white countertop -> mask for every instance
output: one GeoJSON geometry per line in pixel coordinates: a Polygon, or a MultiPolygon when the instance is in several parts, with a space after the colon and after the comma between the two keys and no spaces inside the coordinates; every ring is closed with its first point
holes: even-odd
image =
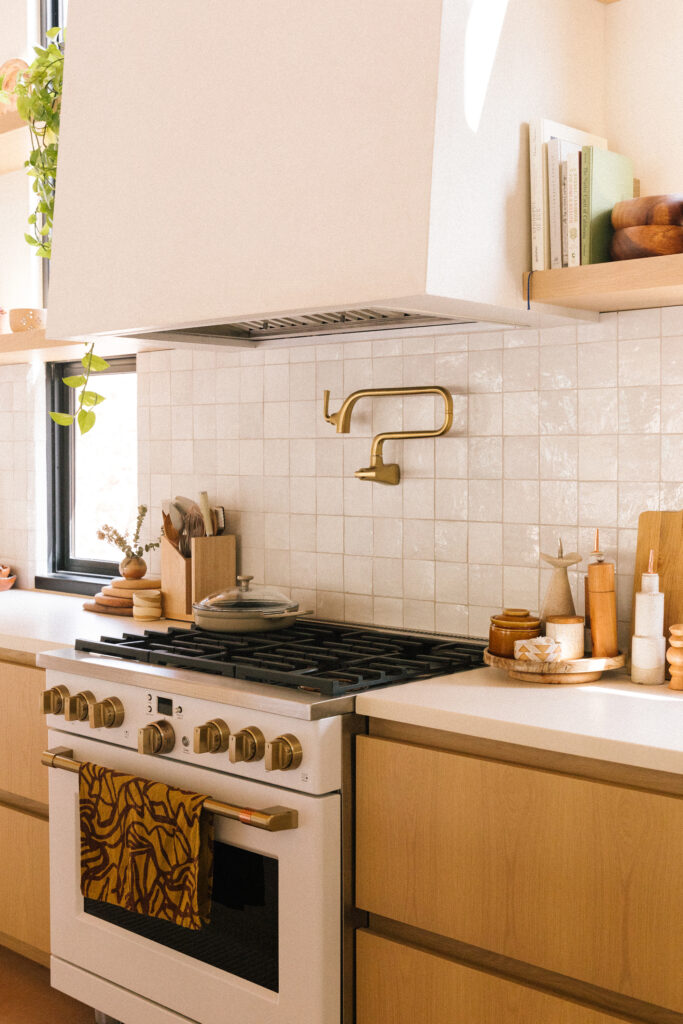
{"type": "Polygon", "coordinates": [[[87,612],[83,608],[84,601],[93,599],[84,597],[18,589],[0,592],[0,657],[14,653],[33,654],[62,647],[72,647],[77,637],[95,640],[104,635],[116,635],[125,632],[141,633],[151,627],[165,631],[172,626],[188,627],[190,623],[162,619],[157,622],[136,621],[132,616],[119,616],[87,612]]]}
{"type": "Polygon", "coordinates": [[[683,774],[683,692],[672,691],[666,686],[644,686],[630,683],[625,675],[608,673],[598,683],[573,685],[531,684],[509,680],[504,670],[482,668],[457,674],[374,690],[358,695],[355,706],[358,713],[386,720],[642,767],[683,774]]]}

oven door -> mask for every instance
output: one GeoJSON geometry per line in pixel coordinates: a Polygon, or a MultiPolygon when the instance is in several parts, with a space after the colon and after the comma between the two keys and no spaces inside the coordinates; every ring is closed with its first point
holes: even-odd
{"type": "MultiPolygon", "coordinates": [[[[218,1024],[229,1019],[246,1024],[340,1024],[340,885],[340,795],[311,796],[169,760],[142,756],[135,751],[51,730],[48,734],[50,748],[68,743],[75,759],[158,780],[239,806],[259,808],[281,805],[298,811],[298,828],[272,833],[215,814],[214,886],[211,923],[198,933],[82,898],[80,890],[80,835],[77,773],[50,769],[50,870],[53,983],[60,988],[60,978],[89,974],[114,985],[198,1024],[218,1024]],[[67,964],[80,970],[69,972],[67,964]]],[[[141,1000],[139,1015],[126,1016],[126,1024],[148,1024],[150,1018],[141,1000]]],[[[93,985],[85,986],[81,999],[92,1004],[93,985]]]]}

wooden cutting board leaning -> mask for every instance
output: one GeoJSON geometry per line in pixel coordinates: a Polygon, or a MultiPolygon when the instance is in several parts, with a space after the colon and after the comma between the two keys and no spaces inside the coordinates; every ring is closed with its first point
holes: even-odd
{"type": "Polygon", "coordinates": [[[635,593],[640,588],[641,574],[647,572],[650,549],[654,551],[654,572],[660,573],[660,590],[665,594],[664,607],[664,634],[668,638],[670,625],[683,622],[683,510],[666,512],[658,511],[644,511],[639,517],[634,579],[634,591],[631,621],[631,635],[634,630],[635,608],[635,593]]]}

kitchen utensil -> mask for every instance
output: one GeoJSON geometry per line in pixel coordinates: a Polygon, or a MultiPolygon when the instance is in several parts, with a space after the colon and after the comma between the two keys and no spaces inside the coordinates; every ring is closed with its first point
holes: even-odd
{"type": "Polygon", "coordinates": [[[665,595],[664,608],[664,634],[668,635],[671,625],[683,622],[683,510],[669,512],[649,511],[641,513],[639,518],[633,589],[634,593],[630,635],[635,634],[635,593],[640,587],[642,575],[648,571],[650,549],[654,552],[652,569],[659,574],[660,588],[665,595]]]}
{"type": "Polygon", "coordinates": [[[208,499],[208,495],[206,491],[201,491],[200,496],[199,505],[204,525],[205,533],[206,536],[212,536],[214,532],[211,515],[211,512],[208,499]]]}
{"type": "Polygon", "coordinates": [[[573,684],[593,682],[599,679],[604,671],[620,668],[625,664],[625,653],[611,658],[583,658],[571,661],[538,662],[524,661],[496,656],[486,649],[483,656],[485,663],[493,667],[506,670],[510,679],[519,680],[530,683],[573,684]]]}
{"type": "Polygon", "coordinates": [[[174,502],[170,502],[169,505],[168,514],[175,530],[178,534],[182,530],[184,519],[184,513],[178,505],[174,502]]]}
{"type": "Polygon", "coordinates": [[[225,531],[226,523],[225,509],[221,506],[217,506],[212,510],[215,518],[216,527],[215,532],[217,535],[221,535],[225,531]]]}
{"type": "Polygon", "coordinates": [[[179,536],[179,551],[185,557],[189,558],[191,555],[191,539],[205,536],[205,530],[203,518],[199,509],[195,504],[185,516],[182,530],[179,536]]]}
{"type": "Polygon", "coordinates": [[[292,624],[298,616],[311,613],[298,611],[298,603],[291,601],[288,597],[272,587],[250,586],[253,576],[237,576],[237,586],[210,595],[193,606],[195,624],[204,629],[222,632],[253,632],[280,629],[292,624]]]}
{"type": "Polygon", "coordinates": [[[498,656],[512,658],[514,654],[514,644],[516,640],[529,639],[540,636],[540,619],[529,614],[528,610],[522,609],[506,608],[500,615],[492,616],[489,634],[489,651],[498,656]]]}
{"type": "Polygon", "coordinates": [[[177,549],[179,541],[179,533],[174,525],[170,515],[162,511],[163,533],[177,549]]]}

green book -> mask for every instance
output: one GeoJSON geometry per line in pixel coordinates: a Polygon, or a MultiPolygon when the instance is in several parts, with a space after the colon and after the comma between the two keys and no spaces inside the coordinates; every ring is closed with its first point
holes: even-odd
{"type": "Polygon", "coordinates": [[[581,265],[610,261],[610,247],[613,231],[611,224],[611,212],[616,203],[633,197],[633,164],[631,159],[620,154],[593,146],[584,146],[582,150],[581,169],[581,265]]]}

